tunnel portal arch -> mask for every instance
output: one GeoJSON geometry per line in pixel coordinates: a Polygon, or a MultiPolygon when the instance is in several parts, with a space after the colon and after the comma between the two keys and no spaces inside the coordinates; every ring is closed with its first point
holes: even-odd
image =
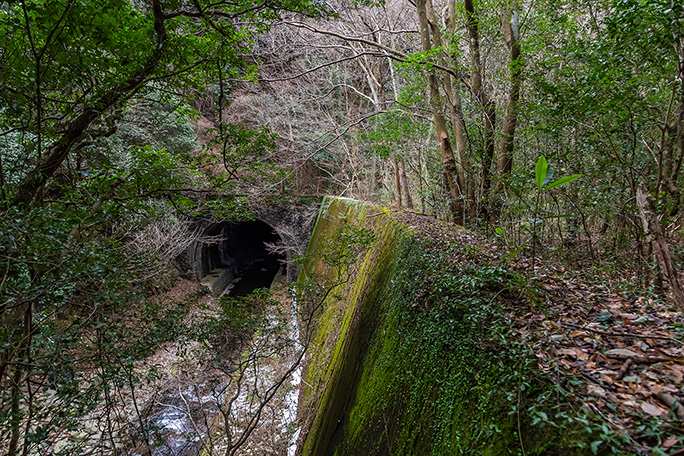
{"type": "Polygon", "coordinates": [[[215,297],[225,294],[236,296],[247,294],[258,288],[268,288],[276,277],[286,275],[286,265],[284,256],[272,252],[267,246],[281,241],[280,236],[273,227],[261,220],[234,222],[227,221],[210,223],[205,227],[199,240],[195,242],[193,253],[193,263],[197,280],[210,290],[215,297]]]}

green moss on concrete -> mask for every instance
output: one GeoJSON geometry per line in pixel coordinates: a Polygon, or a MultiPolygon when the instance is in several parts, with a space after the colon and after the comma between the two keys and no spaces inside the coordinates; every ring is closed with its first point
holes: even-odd
{"type": "MultiPolygon", "coordinates": [[[[303,412],[308,421],[302,448],[302,456],[407,455],[503,455],[524,454],[591,454],[588,449],[573,448],[571,443],[592,438],[582,434],[578,420],[564,430],[533,418],[551,415],[554,404],[550,383],[537,375],[535,358],[523,341],[511,339],[510,326],[511,307],[504,295],[525,292],[524,281],[496,263],[482,258],[477,247],[453,243],[447,248],[437,247],[434,241],[413,233],[386,211],[350,200],[329,200],[318,222],[308,250],[312,256],[303,274],[333,274],[318,258],[322,241],[344,223],[373,229],[379,240],[361,256],[351,281],[336,290],[339,299],[328,299],[318,320],[309,362],[303,378],[309,386],[304,393],[303,412]]],[[[566,408],[553,408],[553,413],[564,412],[566,408]]]]}
{"type": "MultiPolygon", "coordinates": [[[[353,269],[353,279],[333,292],[334,297],[327,302],[317,322],[310,362],[305,373],[306,381],[311,387],[305,389],[302,402],[317,410],[309,431],[304,450],[310,454],[329,454],[330,443],[339,439],[339,424],[336,417],[344,415],[349,405],[349,394],[337,394],[347,389],[360,374],[361,361],[367,347],[372,329],[367,325],[377,319],[378,301],[378,291],[383,288],[382,283],[388,279],[389,259],[392,254],[396,240],[401,232],[397,222],[387,217],[368,213],[369,206],[348,200],[332,200],[324,204],[324,209],[318,221],[309,245],[309,252],[316,252],[325,238],[333,234],[336,228],[346,224],[371,228],[379,240],[366,250],[353,269]]],[[[328,270],[320,259],[310,261],[304,269],[302,275],[323,274],[335,276],[338,271],[328,270]]]]}

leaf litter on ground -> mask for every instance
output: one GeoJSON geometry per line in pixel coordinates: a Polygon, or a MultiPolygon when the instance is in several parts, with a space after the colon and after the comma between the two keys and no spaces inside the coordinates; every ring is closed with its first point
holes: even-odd
{"type": "Polygon", "coordinates": [[[593,404],[602,417],[619,432],[639,440],[646,455],[659,448],[661,454],[681,448],[684,437],[682,422],[684,418],[684,344],[682,336],[683,317],[681,312],[672,309],[665,300],[632,296],[601,284],[594,284],[582,279],[582,275],[574,271],[551,268],[541,262],[530,279],[542,293],[545,304],[536,317],[528,316],[534,327],[525,326],[525,332],[537,332],[535,351],[540,370],[559,369],[587,382],[581,401],[593,404]],[[654,419],[662,422],[657,425],[671,433],[664,439],[640,437],[644,421],[654,419]]]}

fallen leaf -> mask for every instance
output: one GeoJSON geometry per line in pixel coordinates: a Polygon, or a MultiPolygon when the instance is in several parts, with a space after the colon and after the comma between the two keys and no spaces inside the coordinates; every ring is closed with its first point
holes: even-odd
{"type": "Polygon", "coordinates": [[[682,355],[682,349],[680,348],[663,348],[662,351],[668,355],[673,357],[677,357],[682,355]]]}
{"type": "Polygon", "coordinates": [[[576,353],[574,349],[559,349],[561,350],[557,350],[557,353],[563,356],[568,356],[574,358],[576,358],[576,353]]]}
{"type": "Polygon", "coordinates": [[[650,379],[653,380],[659,380],[659,376],[653,372],[647,371],[645,375],[650,379]]]}
{"type": "Polygon", "coordinates": [[[615,375],[618,373],[613,370],[609,370],[605,369],[603,370],[599,370],[598,373],[604,375],[615,375]]]}
{"type": "Polygon", "coordinates": [[[613,384],[613,379],[607,375],[600,375],[599,378],[599,380],[607,383],[608,384],[613,384]]]}
{"type": "Polygon", "coordinates": [[[662,446],[664,449],[668,449],[675,445],[678,441],[678,438],[675,436],[670,436],[662,445],[662,446]]]}
{"type": "Polygon", "coordinates": [[[645,402],[641,404],[641,409],[646,413],[652,416],[657,417],[667,413],[667,411],[663,411],[661,408],[647,402],[645,402]]]}
{"type": "Polygon", "coordinates": [[[651,393],[651,389],[646,386],[642,385],[637,385],[635,384],[637,391],[638,394],[643,397],[650,397],[651,393]]]}
{"type": "Polygon", "coordinates": [[[579,348],[575,348],[575,352],[577,359],[583,361],[588,359],[589,357],[590,356],[579,348]]]}
{"type": "Polygon", "coordinates": [[[561,358],[559,361],[559,363],[568,368],[573,367],[572,363],[571,363],[565,359],[561,358]]]}
{"type": "Polygon", "coordinates": [[[647,387],[652,394],[656,394],[662,391],[662,387],[656,382],[655,382],[648,380],[642,378],[644,387],[647,387]]]}
{"type": "Polygon", "coordinates": [[[589,384],[587,388],[589,393],[592,394],[597,395],[601,397],[605,397],[606,395],[606,391],[601,387],[597,385],[591,384],[589,384]]]}

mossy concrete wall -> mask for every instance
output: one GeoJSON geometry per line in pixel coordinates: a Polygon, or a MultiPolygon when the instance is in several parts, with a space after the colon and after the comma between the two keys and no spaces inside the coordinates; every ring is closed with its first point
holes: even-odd
{"type": "Polygon", "coordinates": [[[324,204],[309,245],[310,260],[300,276],[300,281],[316,276],[332,283],[340,272],[325,266],[324,243],[344,225],[373,229],[378,239],[355,260],[348,282],[335,288],[318,315],[304,373],[300,409],[304,423],[298,453],[304,456],[438,455],[581,454],[573,429],[560,430],[533,418],[551,413],[548,407],[548,383],[535,378],[534,356],[522,341],[510,339],[510,306],[525,301],[525,281],[498,263],[497,256],[487,253],[465,235],[458,241],[458,229],[436,230],[434,235],[421,234],[388,210],[349,200],[328,199],[324,204]]]}
{"type": "Polygon", "coordinates": [[[328,282],[334,281],[339,271],[325,267],[322,257],[325,238],[333,236],[337,228],[347,225],[372,229],[378,240],[364,252],[346,273],[353,274],[349,281],[335,290],[326,301],[317,320],[310,354],[304,375],[303,391],[300,409],[311,411],[306,425],[307,437],[303,445],[303,454],[312,455],[332,454],[330,449],[340,441],[343,431],[342,420],[353,406],[354,390],[362,373],[363,361],[379,318],[381,298],[380,293],[388,279],[393,256],[397,245],[405,234],[405,229],[384,210],[351,200],[327,199],[324,204],[307,250],[314,255],[315,260],[309,262],[302,275],[328,275],[328,282]]]}

